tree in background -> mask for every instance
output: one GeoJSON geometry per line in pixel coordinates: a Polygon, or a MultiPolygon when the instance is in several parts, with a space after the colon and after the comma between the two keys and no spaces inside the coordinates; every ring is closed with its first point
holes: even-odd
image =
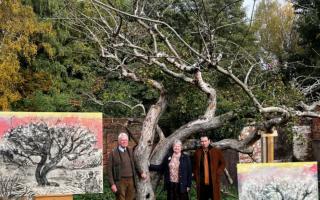
{"type": "Polygon", "coordinates": [[[37,111],[86,111],[99,110],[100,108],[85,101],[84,91],[95,91],[99,90],[105,85],[100,76],[105,76],[94,71],[90,70],[98,65],[103,65],[103,63],[99,63],[98,54],[91,43],[78,37],[78,33],[67,27],[61,24],[61,19],[56,18],[55,13],[64,12],[64,4],[62,0],[53,1],[43,0],[38,1],[28,0],[22,0],[23,5],[32,7],[40,22],[52,25],[52,34],[35,38],[35,42],[43,44],[38,49],[32,61],[25,67],[24,75],[28,84],[20,89],[25,92],[22,99],[12,105],[12,110],[37,111]],[[44,74],[49,83],[43,88],[38,87],[34,80],[36,73],[44,74]]]}
{"type": "Polygon", "coordinates": [[[304,52],[298,52],[304,59],[303,61],[307,64],[320,66],[320,40],[319,36],[320,32],[320,27],[318,26],[320,21],[320,2],[316,0],[293,0],[293,4],[295,9],[295,11],[298,16],[297,30],[298,30],[301,40],[299,44],[304,48],[304,52]]]}
{"type": "Polygon", "coordinates": [[[302,94],[306,102],[314,102],[319,100],[319,92],[320,80],[318,67],[320,55],[319,53],[319,36],[320,32],[319,27],[319,5],[318,1],[312,1],[296,0],[289,3],[281,4],[276,1],[265,0],[260,2],[256,11],[253,26],[253,30],[258,37],[258,43],[262,50],[260,54],[262,63],[265,69],[279,70],[278,74],[281,78],[284,85],[292,85],[298,92],[302,94]]]}
{"type": "Polygon", "coordinates": [[[285,71],[288,80],[292,80],[295,85],[306,97],[309,102],[315,101],[319,101],[320,93],[319,94],[320,84],[320,73],[319,69],[320,63],[320,26],[319,28],[320,20],[320,2],[316,0],[292,0],[295,12],[298,17],[297,22],[295,28],[299,35],[299,51],[291,52],[290,57],[288,60],[288,65],[285,71]]]}
{"type": "Polygon", "coordinates": [[[269,60],[276,60],[281,63],[287,60],[290,53],[298,51],[297,41],[298,43],[298,35],[294,27],[296,17],[293,6],[289,3],[281,4],[279,2],[271,0],[264,0],[259,3],[254,15],[253,30],[257,36],[257,40],[258,44],[261,48],[261,54],[265,54],[269,56],[269,60]]]}
{"type": "MultiPolygon", "coordinates": [[[[316,104],[309,106],[303,103],[296,107],[304,97],[291,81],[302,74],[292,58],[301,58],[301,48],[295,48],[295,32],[290,32],[292,21],[295,17],[290,6],[279,9],[269,1],[263,1],[256,14],[257,22],[253,24],[253,28],[259,36],[257,41],[245,20],[240,1],[223,0],[215,1],[168,0],[162,1],[129,1],[125,0],[109,1],[77,1],[23,0],[24,6],[31,12],[30,5],[38,17],[37,21],[52,27],[51,34],[35,34],[31,41],[37,46],[28,60],[19,52],[17,63],[21,79],[15,79],[19,97],[10,104],[13,110],[40,111],[102,111],[107,116],[117,117],[121,116],[144,117],[142,135],[136,151],[137,166],[144,170],[148,169],[148,162],[159,164],[175,139],[184,140],[201,132],[210,132],[215,139],[225,139],[214,144],[221,148],[229,148],[248,153],[252,152],[249,144],[260,138],[259,130],[269,131],[275,126],[283,126],[294,121],[297,116],[319,116],[314,110],[316,104]],[[249,137],[242,141],[224,138],[237,139],[238,130],[246,125],[251,125],[255,127],[249,137]],[[264,64],[275,58],[281,60],[279,68],[272,70],[264,64]],[[266,11],[271,12],[270,16],[266,16],[266,11]],[[150,148],[155,145],[155,149],[150,148]]],[[[139,199],[145,199],[147,195],[154,197],[151,181],[139,182],[139,199]]],[[[0,1],[11,5],[19,1],[0,1]]],[[[157,178],[152,177],[153,186],[157,185],[157,178]]],[[[1,18],[6,24],[11,18],[1,18]]],[[[16,85],[5,85],[9,88],[16,85]]],[[[1,39],[4,32],[0,31],[1,39]]]]}
{"type": "MultiPolygon", "coordinates": [[[[226,19],[225,24],[213,23],[205,9],[207,7],[196,1],[153,2],[136,0],[132,5],[127,1],[108,2],[96,0],[81,3],[69,1],[67,5],[69,24],[98,44],[101,55],[107,64],[104,69],[112,76],[125,79],[144,86],[157,99],[150,103],[143,121],[141,135],[139,143],[135,149],[135,162],[140,171],[148,171],[148,163],[160,164],[175,139],[185,140],[193,135],[221,128],[230,123],[237,118],[244,118],[248,119],[247,123],[255,127],[249,137],[241,141],[230,139],[225,139],[214,144],[220,148],[229,148],[242,152],[251,152],[250,144],[260,138],[259,130],[270,132],[274,126],[284,126],[298,116],[304,116],[319,117],[319,113],[314,112],[314,107],[305,104],[301,104],[302,109],[297,111],[296,106],[301,97],[293,87],[284,85],[277,72],[265,70],[260,64],[258,58],[247,48],[242,47],[241,43],[245,39],[235,39],[232,28],[236,24],[242,24],[241,18],[232,22],[234,16],[230,9],[233,3],[220,7],[226,19]],[[169,134],[164,134],[159,122],[171,102],[188,97],[191,93],[201,98],[198,105],[202,106],[198,115],[173,130],[169,134]],[[177,15],[182,16],[187,14],[187,21],[186,28],[169,16],[177,15]],[[242,113],[238,106],[245,105],[242,113]],[[236,101],[237,106],[229,106],[227,102],[232,105],[236,101]],[[224,27],[230,32],[223,32],[224,27]],[[223,34],[219,34],[218,28],[223,34]]],[[[155,199],[153,187],[157,185],[156,177],[144,181],[139,181],[137,185],[138,193],[137,199],[155,199]]],[[[96,96],[91,95],[92,101],[97,101],[96,96]]]]}
{"type": "MultiPolygon", "coordinates": [[[[0,49],[1,53],[0,58],[0,72],[1,76],[0,83],[0,107],[2,110],[6,110],[10,109],[10,104],[17,101],[23,97],[25,92],[30,92],[21,90],[22,87],[33,84],[39,87],[45,88],[49,84],[45,73],[34,73],[29,79],[24,76],[24,70],[25,66],[31,63],[33,58],[42,44],[37,42],[33,39],[40,35],[50,34],[51,30],[51,24],[39,22],[36,17],[31,8],[21,5],[20,1],[14,1],[4,0],[0,2],[0,49]],[[32,79],[33,83],[29,83],[30,79],[32,79]]],[[[31,90],[37,89],[36,87],[31,90]]]]}

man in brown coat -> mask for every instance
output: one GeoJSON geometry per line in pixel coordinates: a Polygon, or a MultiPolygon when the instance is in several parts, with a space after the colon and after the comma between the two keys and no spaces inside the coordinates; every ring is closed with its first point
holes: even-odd
{"type": "Polygon", "coordinates": [[[225,166],[225,161],[221,150],[210,146],[210,139],[206,136],[202,136],[200,139],[201,144],[201,148],[196,150],[194,157],[193,173],[196,181],[197,191],[197,200],[207,200],[209,199],[214,200],[221,200],[220,187],[220,177],[223,173],[225,166]]]}
{"type": "MultiPolygon", "coordinates": [[[[133,150],[128,147],[128,135],[125,133],[120,133],[118,137],[118,146],[110,152],[108,163],[108,167],[107,171],[109,184],[111,185],[111,189],[116,195],[116,200],[134,200],[135,198],[136,189],[135,185],[135,181],[136,170],[133,157],[133,150]]],[[[146,179],[146,174],[144,173],[140,173],[141,178],[146,179]]]]}

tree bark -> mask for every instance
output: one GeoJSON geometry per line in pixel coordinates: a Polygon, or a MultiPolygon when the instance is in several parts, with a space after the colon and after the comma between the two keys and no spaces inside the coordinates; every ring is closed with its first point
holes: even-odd
{"type": "MultiPolygon", "coordinates": [[[[149,159],[153,145],[154,138],[159,119],[161,115],[165,109],[167,101],[166,99],[165,92],[161,84],[154,81],[152,84],[156,88],[160,90],[160,96],[157,103],[151,106],[143,123],[142,127],[141,136],[138,144],[134,152],[135,156],[135,160],[136,166],[139,172],[140,173],[144,172],[145,173],[149,173],[149,159]]],[[[152,186],[150,179],[142,180],[138,177],[136,181],[137,183],[137,189],[138,193],[136,198],[139,200],[154,200],[155,198],[154,192],[152,186]]]]}

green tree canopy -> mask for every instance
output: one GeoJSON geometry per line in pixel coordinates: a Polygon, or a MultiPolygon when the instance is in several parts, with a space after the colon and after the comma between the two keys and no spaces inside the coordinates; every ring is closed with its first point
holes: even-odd
{"type": "Polygon", "coordinates": [[[320,2],[316,0],[294,0],[293,3],[295,10],[295,12],[298,16],[297,22],[295,27],[299,35],[299,45],[300,49],[299,51],[291,52],[290,57],[288,60],[288,65],[285,71],[286,77],[288,80],[292,80],[294,84],[298,87],[307,98],[309,102],[319,101],[319,88],[320,73],[319,69],[320,63],[320,26],[319,28],[320,20],[320,2]]]}

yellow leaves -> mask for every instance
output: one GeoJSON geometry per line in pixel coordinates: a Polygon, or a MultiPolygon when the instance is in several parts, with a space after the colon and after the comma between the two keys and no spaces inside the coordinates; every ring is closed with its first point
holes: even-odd
{"type": "Polygon", "coordinates": [[[23,92],[27,95],[31,93],[35,90],[48,91],[50,88],[52,84],[52,80],[49,74],[45,72],[37,72],[37,73],[29,71],[26,71],[23,75],[23,81],[29,84],[23,84],[23,92]]]}
{"type": "Polygon", "coordinates": [[[22,53],[26,58],[30,60],[30,57],[36,54],[37,51],[37,47],[30,38],[35,36],[38,34],[42,34],[46,33],[50,34],[52,31],[52,26],[48,23],[42,23],[38,22],[36,17],[31,8],[31,7],[21,5],[20,1],[5,0],[0,6],[0,28],[3,32],[4,44],[11,48],[11,50],[14,50],[18,53],[22,53]]]}
{"type": "Polygon", "coordinates": [[[98,92],[102,90],[106,82],[106,80],[102,77],[97,77],[95,80],[95,82],[92,88],[92,92],[94,93],[98,92]]]}
{"type": "Polygon", "coordinates": [[[0,56],[0,71],[1,81],[5,79],[6,80],[11,80],[9,79],[15,80],[14,74],[15,74],[18,72],[19,68],[19,62],[17,59],[16,55],[13,54],[9,55],[11,54],[4,56],[0,56]]]}
{"type": "Polygon", "coordinates": [[[6,56],[1,55],[0,58],[0,78],[1,76],[0,83],[0,109],[3,110],[8,110],[9,108],[9,102],[13,102],[19,100],[20,96],[20,95],[15,87],[17,84],[21,82],[21,78],[18,73],[19,67],[19,63],[17,59],[16,55],[12,54],[10,56],[10,54],[6,56]]]}
{"type": "MultiPolygon", "coordinates": [[[[21,58],[29,63],[37,53],[38,49],[38,45],[35,43],[34,38],[41,34],[52,34],[52,26],[48,23],[44,23],[38,22],[36,16],[33,12],[31,7],[23,6],[19,0],[1,0],[0,7],[0,53],[0,105],[0,109],[5,110],[9,110],[11,102],[15,102],[21,98],[21,94],[18,89],[24,81],[20,71],[20,60],[21,58]]],[[[50,49],[49,45],[44,44],[43,46],[47,51],[49,55],[53,55],[53,53],[50,49]]]]}
{"type": "Polygon", "coordinates": [[[52,57],[53,59],[53,57],[56,53],[55,49],[53,48],[52,47],[49,43],[45,43],[45,42],[41,44],[41,45],[45,52],[51,60],[52,57]]]}
{"type": "Polygon", "coordinates": [[[20,99],[20,94],[18,92],[12,93],[6,93],[5,91],[1,93],[0,94],[1,94],[0,99],[0,109],[3,111],[9,111],[10,109],[10,102],[14,102],[20,99]]]}

